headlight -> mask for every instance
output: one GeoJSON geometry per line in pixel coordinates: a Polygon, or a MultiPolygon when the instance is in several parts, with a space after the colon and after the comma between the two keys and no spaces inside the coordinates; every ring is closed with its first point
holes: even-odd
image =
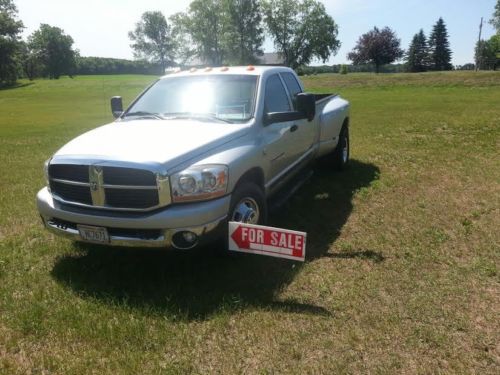
{"type": "Polygon", "coordinates": [[[172,197],[172,202],[183,202],[205,200],[222,196],[227,192],[228,172],[228,168],[224,165],[200,165],[190,167],[183,171],[173,175],[171,179],[172,197]]]}

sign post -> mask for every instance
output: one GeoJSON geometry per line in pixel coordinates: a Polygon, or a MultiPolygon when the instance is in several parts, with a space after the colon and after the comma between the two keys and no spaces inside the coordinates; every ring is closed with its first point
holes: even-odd
{"type": "Polygon", "coordinates": [[[306,233],[278,228],[269,227],[235,222],[229,222],[229,250],[239,252],[257,254],[288,259],[299,261],[305,261],[306,233]]]}

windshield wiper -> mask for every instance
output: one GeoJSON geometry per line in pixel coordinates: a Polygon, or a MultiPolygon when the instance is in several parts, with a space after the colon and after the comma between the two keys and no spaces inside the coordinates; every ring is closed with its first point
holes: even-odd
{"type": "Polygon", "coordinates": [[[213,120],[226,123],[232,124],[233,122],[229,120],[218,117],[216,115],[207,113],[205,114],[196,114],[185,112],[179,112],[175,113],[164,113],[164,119],[188,119],[209,120],[213,120]]]}
{"type": "Polygon", "coordinates": [[[145,111],[138,111],[134,112],[130,112],[125,114],[124,117],[133,117],[131,116],[137,117],[150,118],[161,119],[165,119],[161,115],[157,113],[153,113],[145,111]]]}

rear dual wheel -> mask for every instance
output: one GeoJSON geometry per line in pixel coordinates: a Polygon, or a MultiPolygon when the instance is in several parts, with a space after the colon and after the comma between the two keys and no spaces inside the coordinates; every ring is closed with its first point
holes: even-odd
{"type": "Polygon", "coordinates": [[[349,162],[350,152],[349,129],[347,125],[344,125],[341,130],[338,143],[335,149],[332,154],[333,162],[335,170],[344,170],[347,166],[349,162]]]}

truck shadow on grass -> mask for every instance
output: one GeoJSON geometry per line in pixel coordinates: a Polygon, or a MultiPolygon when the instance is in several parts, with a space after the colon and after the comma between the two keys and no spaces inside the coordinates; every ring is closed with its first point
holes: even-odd
{"type": "MultiPolygon", "coordinates": [[[[333,313],[321,307],[292,300],[279,300],[278,295],[295,277],[301,266],[295,262],[273,258],[249,255],[218,257],[207,248],[183,252],[140,249],[126,249],[110,248],[88,245],[75,245],[80,252],[58,258],[51,273],[55,279],[83,297],[95,298],[111,304],[129,306],[149,313],[165,315],[172,319],[190,320],[207,318],[214,314],[256,308],[308,314],[329,315],[333,313]]],[[[349,169],[340,173],[334,173],[327,166],[318,165],[312,178],[289,202],[270,216],[270,225],[306,231],[308,235],[307,244],[307,262],[327,255],[340,261],[345,258],[360,258],[379,262],[384,260],[383,255],[370,251],[332,254],[328,252],[353,209],[352,200],[356,190],[367,187],[378,178],[379,170],[376,166],[353,160],[349,169]]]]}

